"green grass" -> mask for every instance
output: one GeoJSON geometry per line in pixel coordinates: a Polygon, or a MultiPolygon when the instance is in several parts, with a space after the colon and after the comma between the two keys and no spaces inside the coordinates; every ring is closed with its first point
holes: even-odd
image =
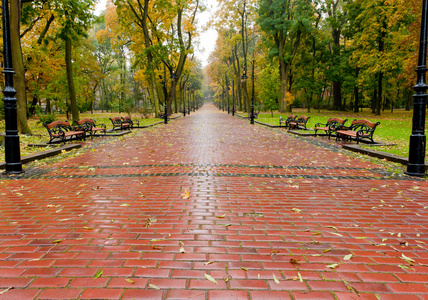
{"type": "MultiPolygon", "coordinates": [[[[406,157],[408,156],[409,141],[412,130],[412,123],[413,111],[396,110],[392,113],[389,111],[382,112],[382,116],[377,116],[373,114],[367,109],[359,113],[336,111],[312,111],[308,113],[306,109],[294,109],[293,114],[298,116],[303,115],[310,117],[307,126],[312,129],[316,123],[325,123],[329,118],[336,117],[348,120],[346,124],[350,125],[352,120],[364,118],[374,122],[380,121],[380,125],[376,129],[374,136],[374,141],[383,142],[387,144],[396,144],[393,146],[376,146],[374,149],[385,152],[406,157]]],[[[258,121],[279,126],[279,117],[282,116],[285,120],[289,114],[289,113],[280,114],[276,112],[272,117],[270,113],[260,113],[258,121]]],[[[366,148],[371,146],[362,146],[366,148]]]]}
{"type": "MultiPolygon", "coordinates": [[[[38,147],[31,147],[27,145],[32,144],[41,144],[49,142],[49,135],[46,129],[43,125],[38,123],[38,119],[39,118],[35,117],[28,120],[29,126],[32,132],[32,135],[19,135],[20,143],[21,156],[24,156],[45,150],[45,149],[38,147]]],[[[96,113],[92,114],[90,112],[79,114],[80,119],[87,118],[95,119],[97,124],[106,124],[107,129],[111,129],[112,125],[109,118],[115,116],[124,116],[127,114],[125,113],[120,114],[116,113],[96,113]]],[[[154,118],[142,118],[137,115],[132,115],[132,118],[139,121],[140,126],[149,125],[163,120],[154,118]]],[[[5,151],[4,147],[0,147],[0,161],[4,161],[4,153],[5,151]]],[[[0,132],[5,132],[5,126],[4,121],[0,121],[0,132]]],[[[57,120],[66,120],[66,116],[58,114],[56,117],[57,120]]]]}

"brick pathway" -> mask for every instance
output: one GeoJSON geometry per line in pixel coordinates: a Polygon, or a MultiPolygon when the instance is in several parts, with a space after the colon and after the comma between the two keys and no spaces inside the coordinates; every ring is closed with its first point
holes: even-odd
{"type": "Polygon", "coordinates": [[[428,299],[428,182],[391,174],[385,167],[350,156],[338,148],[319,143],[319,139],[303,139],[232,117],[206,104],[201,110],[167,125],[139,131],[134,135],[117,139],[99,139],[99,145],[41,170],[36,167],[27,168],[26,174],[20,178],[2,178],[0,188],[2,203],[0,214],[0,299],[287,299],[428,299]]]}

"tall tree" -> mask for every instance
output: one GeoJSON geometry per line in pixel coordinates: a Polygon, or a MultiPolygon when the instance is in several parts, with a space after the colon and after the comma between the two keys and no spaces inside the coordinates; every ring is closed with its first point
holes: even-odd
{"type": "Polygon", "coordinates": [[[403,51],[402,41],[408,33],[406,28],[410,23],[409,14],[409,10],[406,3],[402,1],[385,1],[357,0],[350,5],[356,16],[352,24],[359,22],[358,26],[362,29],[354,32],[352,45],[353,49],[352,59],[358,68],[359,79],[366,89],[373,89],[372,98],[372,112],[377,115],[381,114],[382,103],[386,92],[393,89],[384,84],[385,81],[392,83],[403,69],[403,59],[409,56],[411,52],[406,46],[406,51],[403,51]]]}
{"type": "MultiPolygon", "coordinates": [[[[127,26],[131,33],[133,42],[131,48],[138,56],[137,60],[141,68],[146,70],[148,79],[150,83],[152,95],[155,99],[155,110],[157,115],[159,111],[157,83],[158,85],[157,71],[162,70],[162,63],[169,71],[169,75],[176,74],[177,80],[181,76],[186,63],[188,54],[192,52],[192,39],[196,31],[195,22],[195,17],[200,7],[199,0],[185,0],[173,2],[161,1],[152,2],[148,0],[141,1],[129,0],[115,0],[114,2],[118,9],[123,26],[127,26]]],[[[166,98],[168,99],[168,113],[171,113],[171,105],[175,96],[175,91],[178,80],[170,81],[170,76],[164,77],[160,71],[159,75],[166,84],[170,82],[170,89],[166,98]]]]}
{"type": "Polygon", "coordinates": [[[59,37],[65,42],[65,59],[69,96],[69,103],[73,121],[79,121],[79,114],[74,83],[72,55],[72,49],[73,41],[77,41],[80,37],[85,36],[88,28],[93,18],[93,16],[91,12],[95,2],[95,0],[63,0],[55,8],[58,18],[60,26],[59,37]]]}
{"type": "Polygon", "coordinates": [[[327,22],[330,28],[331,32],[332,41],[331,52],[331,69],[329,73],[332,81],[333,109],[339,110],[343,108],[342,101],[342,83],[343,79],[342,64],[341,51],[342,53],[342,45],[340,44],[343,26],[345,25],[346,19],[346,11],[343,6],[350,1],[336,0],[326,0],[324,4],[325,5],[325,9],[328,15],[327,22]]]}
{"type": "Polygon", "coordinates": [[[11,38],[12,60],[15,73],[14,76],[14,83],[16,92],[16,97],[18,101],[17,118],[18,116],[18,126],[23,134],[31,134],[31,130],[28,125],[27,118],[27,100],[25,80],[25,71],[23,58],[21,44],[21,0],[14,0],[10,2],[10,34],[11,38]]]}
{"type": "Polygon", "coordinates": [[[291,111],[290,101],[292,97],[287,98],[289,91],[289,78],[292,64],[298,50],[303,35],[307,30],[311,23],[309,20],[314,14],[312,5],[308,1],[300,0],[259,0],[259,17],[257,21],[261,28],[264,32],[266,37],[265,43],[270,50],[269,54],[272,58],[277,60],[279,65],[278,67],[281,85],[281,94],[280,109],[282,112],[287,111],[291,111]]]}

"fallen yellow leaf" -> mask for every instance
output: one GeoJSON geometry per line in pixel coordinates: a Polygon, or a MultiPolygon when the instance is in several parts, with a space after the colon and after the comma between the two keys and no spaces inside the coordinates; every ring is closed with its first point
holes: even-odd
{"type": "Polygon", "coordinates": [[[345,260],[350,260],[351,259],[353,255],[351,254],[349,254],[345,256],[344,259],[345,260]]]}
{"type": "Polygon", "coordinates": [[[336,263],[337,264],[332,264],[326,266],[329,268],[334,269],[338,267],[340,265],[336,263]]]}
{"type": "Polygon", "coordinates": [[[205,274],[205,278],[215,284],[218,285],[217,281],[211,276],[207,274],[205,274]]]}
{"type": "Polygon", "coordinates": [[[159,290],[161,289],[157,286],[153,284],[149,284],[149,287],[153,289],[159,290]]]}
{"type": "Polygon", "coordinates": [[[13,287],[9,287],[5,289],[1,291],[0,290],[0,295],[5,293],[10,290],[14,288],[13,287]]]}
{"type": "Polygon", "coordinates": [[[279,281],[273,273],[273,278],[275,283],[277,284],[281,283],[279,281]]]}

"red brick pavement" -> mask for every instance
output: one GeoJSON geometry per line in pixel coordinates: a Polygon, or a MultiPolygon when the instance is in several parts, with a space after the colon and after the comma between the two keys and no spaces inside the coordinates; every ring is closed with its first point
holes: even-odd
{"type": "Polygon", "coordinates": [[[428,182],[401,176],[389,176],[385,166],[362,160],[330,147],[318,147],[316,138],[304,140],[280,131],[262,127],[217,111],[213,106],[205,105],[201,110],[167,125],[139,131],[133,136],[112,139],[45,167],[47,171],[16,179],[2,178],[0,189],[2,208],[0,212],[0,299],[273,299],[428,299],[428,182]]]}

